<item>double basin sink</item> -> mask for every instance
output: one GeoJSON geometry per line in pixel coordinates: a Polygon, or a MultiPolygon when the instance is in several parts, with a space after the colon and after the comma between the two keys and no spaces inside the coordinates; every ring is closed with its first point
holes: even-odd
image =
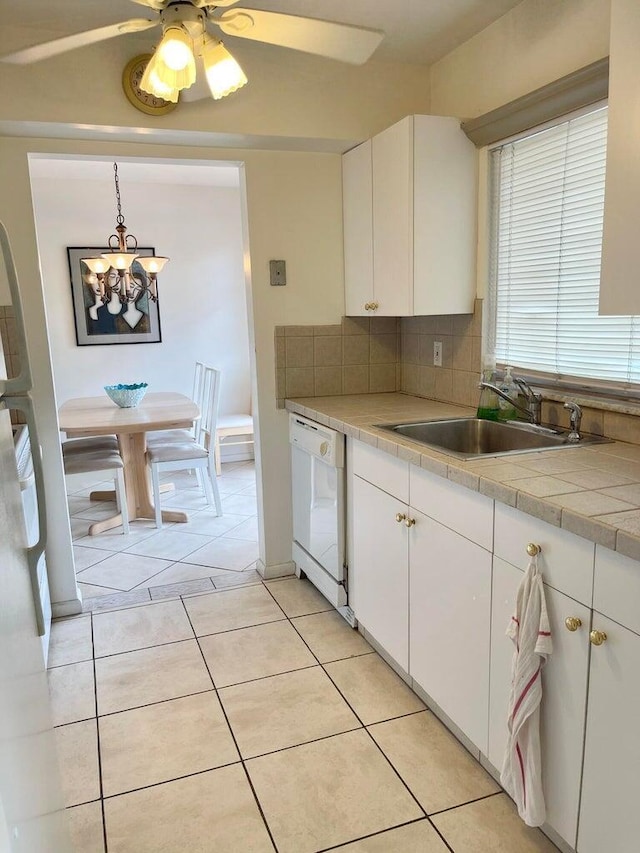
{"type": "Polygon", "coordinates": [[[430,447],[437,451],[463,459],[483,458],[518,453],[554,449],[571,448],[610,441],[602,436],[583,435],[579,441],[568,441],[569,431],[561,429],[516,422],[500,422],[468,417],[414,423],[380,424],[376,426],[430,447]]]}

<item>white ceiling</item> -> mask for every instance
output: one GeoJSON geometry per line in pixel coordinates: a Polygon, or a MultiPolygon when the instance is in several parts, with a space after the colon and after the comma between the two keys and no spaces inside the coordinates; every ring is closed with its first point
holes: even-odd
{"type": "MultiPolygon", "coordinates": [[[[386,36],[374,55],[375,60],[429,65],[483,29],[518,4],[522,0],[246,0],[247,7],[318,18],[383,30],[386,36]]],[[[42,30],[49,30],[53,35],[74,33],[133,18],[154,17],[153,11],[129,0],[0,0],[0,7],[4,20],[21,29],[39,31],[33,42],[41,41],[42,30]]],[[[148,39],[149,49],[155,43],[155,30],[143,36],[122,36],[126,38],[148,39]]],[[[5,47],[7,51],[23,47],[30,43],[26,37],[20,44],[5,47]]],[[[230,45],[235,39],[225,36],[230,45]]]]}

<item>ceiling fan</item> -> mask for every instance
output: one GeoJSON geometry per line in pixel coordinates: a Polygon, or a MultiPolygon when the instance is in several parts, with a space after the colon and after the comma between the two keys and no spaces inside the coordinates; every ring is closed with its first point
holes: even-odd
{"type": "Polygon", "coordinates": [[[229,35],[293,49],[354,64],[364,64],[385,36],[381,31],[333,22],[280,13],[243,8],[230,8],[237,0],[131,0],[158,13],[154,19],[134,19],[67,36],[29,47],[1,57],[0,61],[17,64],[29,64],[121,35],[140,32],[161,25],[164,34],[151,59],[138,69],[138,83],[141,90],[164,103],[177,102],[180,91],[188,89],[196,79],[196,58],[202,59],[211,94],[215,99],[223,97],[246,83],[247,79],[239,65],[218,39],[210,35],[208,30],[212,26],[229,35]],[[218,9],[227,9],[218,15],[218,9]]]}

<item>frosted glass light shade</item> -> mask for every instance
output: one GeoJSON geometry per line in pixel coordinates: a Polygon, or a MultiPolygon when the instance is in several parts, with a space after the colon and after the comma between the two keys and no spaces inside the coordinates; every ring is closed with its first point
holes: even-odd
{"type": "Polygon", "coordinates": [[[109,265],[120,271],[129,270],[133,262],[138,256],[137,254],[129,252],[115,252],[113,253],[103,253],[102,257],[108,261],[109,265]]]}
{"type": "Polygon", "coordinates": [[[139,257],[137,260],[141,267],[149,274],[156,274],[160,272],[169,259],[168,257],[154,256],[148,257],[139,257]]]}
{"type": "Polygon", "coordinates": [[[174,100],[170,95],[183,89],[188,88],[196,81],[196,68],[192,41],[189,35],[181,27],[167,27],[160,43],[145,70],[140,85],[143,90],[167,100],[174,100]]]}
{"type": "Polygon", "coordinates": [[[96,274],[100,274],[108,272],[110,265],[109,261],[106,258],[100,257],[94,258],[82,258],[81,262],[87,266],[92,273],[96,274]]]}
{"type": "Polygon", "coordinates": [[[140,85],[142,89],[152,95],[173,103],[177,103],[179,96],[179,90],[163,83],[158,74],[157,67],[152,56],[143,75],[140,85]]]}
{"type": "Polygon", "coordinates": [[[207,41],[202,54],[207,80],[212,96],[216,100],[224,97],[247,84],[248,80],[241,67],[220,41],[216,42],[212,39],[207,41]]]}

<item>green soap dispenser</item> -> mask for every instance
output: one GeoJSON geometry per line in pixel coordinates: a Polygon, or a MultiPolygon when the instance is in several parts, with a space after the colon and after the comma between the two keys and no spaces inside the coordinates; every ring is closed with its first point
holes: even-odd
{"type": "MultiPolygon", "coordinates": [[[[496,421],[499,419],[499,399],[495,392],[489,388],[484,387],[481,390],[479,402],[476,414],[477,418],[496,421]]],[[[486,382],[493,382],[494,366],[490,364],[485,364],[482,373],[482,380],[486,382]]]]}
{"type": "MultiPolygon", "coordinates": [[[[506,394],[513,399],[516,399],[518,395],[518,388],[511,374],[512,367],[507,366],[505,370],[505,374],[498,387],[506,394]]],[[[501,397],[498,398],[499,412],[499,420],[504,421],[517,419],[517,411],[513,404],[501,397]]]]}

